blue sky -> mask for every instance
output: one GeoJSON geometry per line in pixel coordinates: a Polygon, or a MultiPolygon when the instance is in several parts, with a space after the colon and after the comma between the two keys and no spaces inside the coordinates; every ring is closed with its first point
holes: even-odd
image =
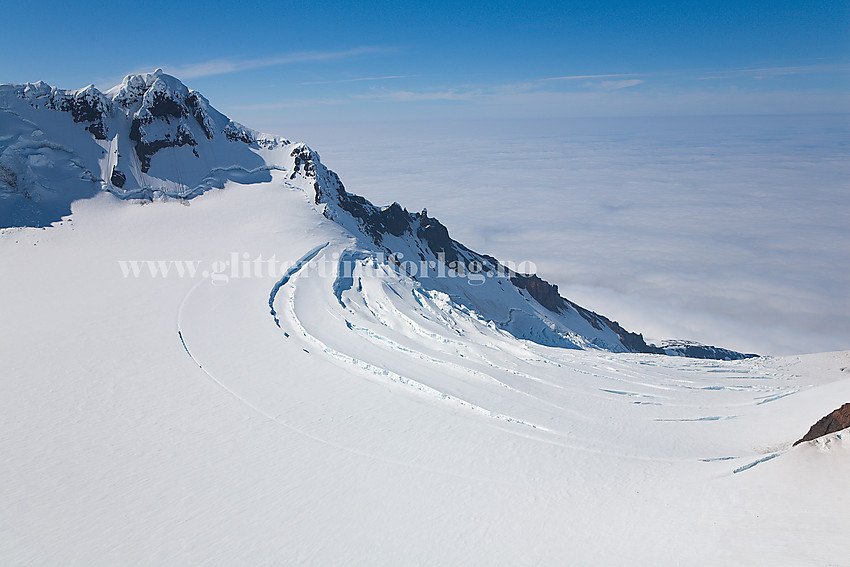
{"type": "Polygon", "coordinates": [[[0,82],[45,81],[68,89],[93,82],[102,88],[119,81],[124,74],[162,68],[204,93],[217,107],[237,119],[257,127],[287,122],[524,117],[850,112],[850,3],[845,1],[655,2],[375,2],[349,3],[309,1],[265,3],[183,2],[114,3],[86,1],[71,3],[17,3],[5,5],[1,39],[0,82]]]}

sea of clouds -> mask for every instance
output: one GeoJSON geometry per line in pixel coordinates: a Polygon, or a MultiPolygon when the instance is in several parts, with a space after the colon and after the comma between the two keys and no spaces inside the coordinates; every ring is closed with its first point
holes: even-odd
{"type": "Polygon", "coordinates": [[[400,123],[267,125],[266,129],[308,143],[341,178],[347,189],[382,205],[397,201],[412,211],[424,209],[447,225],[453,237],[475,250],[509,261],[534,261],[541,277],[559,285],[561,294],[653,339],[680,338],[761,354],[789,354],[850,349],[850,121],[847,116],[766,116],[758,117],[691,117],[423,122],[400,123]]]}

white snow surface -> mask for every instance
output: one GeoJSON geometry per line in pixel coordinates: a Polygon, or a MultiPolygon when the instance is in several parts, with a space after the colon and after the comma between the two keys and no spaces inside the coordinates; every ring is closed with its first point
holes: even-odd
{"type": "Polygon", "coordinates": [[[335,296],[335,274],[319,275],[323,258],[351,249],[352,235],[317,214],[308,192],[287,185],[284,172],[275,172],[271,182],[208,192],[190,202],[127,203],[107,193],[75,203],[72,219],[47,229],[5,229],[0,237],[4,271],[2,298],[2,439],[0,556],[5,564],[153,565],[244,564],[454,564],[458,565],[675,564],[824,565],[845,562],[850,456],[845,439],[789,447],[812,423],[850,397],[850,352],[726,362],[551,348],[515,339],[398,274],[354,273],[361,282],[335,296]],[[294,264],[272,301],[280,327],[268,308],[278,278],[237,278],[218,286],[207,278],[123,278],[116,258],[193,258],[209,265],[245,249],[294,264]],[[734,471],[772,455],[779,456],[740,472],[734,471]],[[312,263],[295,264],[314,253],[312,263]]]}
{"type": "MultiPolygon", "coordinates": [[[[496,281],[482,294],[466,294],[463,280],[436,283],[412,279],[384,261],[353,230],[323,217],[324,204],[316,205],[314,179],[291,160],[295,146],[280,138],[265,157],[250,149],[265,160],[264,179],[222,178],[193,199],[122,200],[112,189],[72,202],[73,215],[48,227],[0,229],[4,278],[0,279],[0,431],[0,563],[14,565],[691,565],[846,565],[850,460],[846,432],[791,448],[813,422],[850,399],[850,352],[725,361],[607,352],[578,332],[571,349],[546,346],[511,335],[492,315],[501,307],[496,281]],[[137,278],[122,272],[121,260],[192,261],[198,272],[155,277],[144,269],[137,278]],[[246,277],[243,263],[262,256],[284,267],[272,275],[246,277]]],[[[106,94],[135,108],[134,83],[162,79],[156,72],[106,94]]],[[[51,156],[67,170],[74,161],[51,156]]],[[[26,126],[27,116],[4,116],[26,126]]]]}

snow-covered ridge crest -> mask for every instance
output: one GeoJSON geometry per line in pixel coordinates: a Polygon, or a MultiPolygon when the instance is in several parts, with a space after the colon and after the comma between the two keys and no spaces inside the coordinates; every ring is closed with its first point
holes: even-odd
{"type": "Polygon", "coordinates": [[[234,178],[242,182],[269,181],[268,169],[290,167],[291,153],[284,149],[291,144],[286,138],[264,134],[238,124],[212,107],[207,99],[175,78],[158,69],[152,73],[128,75],[120,84],[102,93],[92,85],[77,90],[63,90],[42,82],[0,85],[0,118],[4,135],[0,142],[0,182],[1,210],[8,210],[2,226],[24,225],[43,226],[70,212],[69,195],[49,180],[55,167],[83,170],[74,178],[86,177],[90,186],[73,191],[73,198],[80,198],[104,189],[124,198],[154,198],[158,196],[189,198],[234,178]],[[64,149],[68,155],[45,155],[50,147],[64,149]]]}
{"type": "Polygon", "coordinates": [[[163,73],[160,68],[152,73],[126,75],[121,84],[114,86],[105,93],[113,102],[126,107],[132,106],[140,101],[151,91],[156,92],[171,91],[185,98],[189,93],[189,89],[174,77],[163,73]]]}
{"type": "Polygon", "coordinates": [[[34,83],[27,83],[22,85],[0,84],[0,107],[4,108],[10,105],[10,99],[16,97],[26,101],[35,108],[43,107],[48,109],[69,112],[76,123],[87,123],[86,129],[97,139],[106,139],[107,132],[105,122],[109,112],[109,103],[105,96],[92,84],[80,89],[70,90],[64,90],[53,87],[42,81],[34,83]]]}
{"type": "Polygon", "coordinates": [[[290,177],[300,176],[310,182],[315,191],[315,203],[324,205],[323,215],[360,236],[363,248],[376,248],[395,261],[401,271],[409,273],[414,269],[416,282],[425,292],[449,297],[453,303],[519,338],[550,346],[566,348],[594,348],[617,352],[632,352],[712,359],[738,359],[756,356],[686,341],[671,342],[662,348],[645,342],[641,334],[627,331],[615,321],[584,308],[560,296],[558,288],[534,274],[520,273],[500,263],[496,258],[476,252],[451,238],[448,229],[425,211],[410,213],[397,202],[385,207],[377,207],[364,198],[347,192],[338,176],[322,164],[317,153],[301,143],[293,148],[294,168],[290,177]],[[442,265],[448,267],[454,277],[440,277],[442,265]]]}
{"type": "Polygon", "coordinates": [[[361,252],[340,255],[352,265],[374,253],[390,259],[402,280],[414,282],[428,297],[446,297],[457,310],[489,323],[518,338],[549,346],[713,358],[741,358],[747,356],[730,350],[680,343],[658,347],[646,343],[641,335],[624,330],[618,323],[561,297],[557,287],[534,275],[511,270],[492,257],[475,252],[451,238],[447,228],[424,211],[412,214],[397,203],[379,208],[362,197],[348,193],[337,175],[321,163],[320,156],[306,145],[247,129],[213,108],[205,97],[159,69],[152,73],[129,75],[120,84],[102,93],[92,86],[66,92],[41,82],[22,85],[0,85],[0,226],[45,226],[70,213],[70,203],[105,190],[123,199],[170,197],[190,199],[232,181],[243,184],[272,182],[272,171],[283,171],[287,186],[306,191],[325,218],[342,226],[354,237],[361,252]],[[415,262],[427,268],[412,274],[404,262],[415,262]]]}

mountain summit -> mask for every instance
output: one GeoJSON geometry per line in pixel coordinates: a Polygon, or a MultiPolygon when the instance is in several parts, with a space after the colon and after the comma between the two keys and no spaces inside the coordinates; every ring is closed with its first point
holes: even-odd
{"type": "Polygon", "coordinates": [[[230,183],[247,184],[271,182],[280,171],[281,185],[306,191],[315,210],[351,233],[354,245],[339,254],[338,276],[332,287],[342,308],[357,309],[358,302],[351,297],[354,280],[366,264],[381,262],[434,297],[446,297],[447,308],[470,314],[516,337],[547,346],[672,355],[716,359],[738,359],[756,356],[685,341],[674,341],[661,346],[647,344],[641,335],[624,330],[619,324],[561,297],[557,287],[534,275],[515,272],[492,257],[475,252],[451,238],[446,227],[423,211],[412,214],[397,203],[379,208],[363,198],[347,192],[337,175],[323,165],[318,154],[305,145],[245,128],[213,108],[205,97],[158,69],[154,73],[129,75],[120,84],[102,93],[92,85],[78,90],[60,90],[43,82],[0,86],[0,227],[46,226],[71,213],[71,202],[107,191],[122,200],[191,199],[230,183]]]}

